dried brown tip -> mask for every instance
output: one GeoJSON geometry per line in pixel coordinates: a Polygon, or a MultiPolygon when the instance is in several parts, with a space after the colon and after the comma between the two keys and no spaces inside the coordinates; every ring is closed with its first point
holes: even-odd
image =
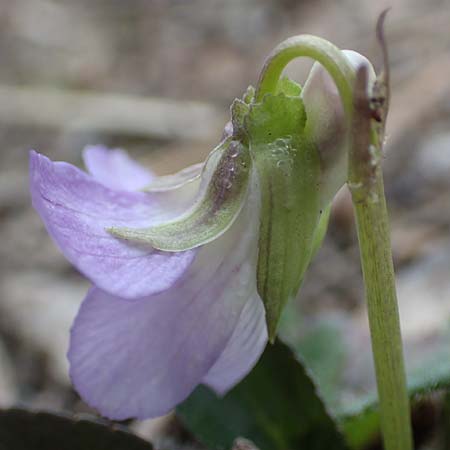
{"type": "Polygon", "coordinates": [[[386,116],[389,108],[390,92],[390,73],[389,62],[388,49],[386,40],[385,35],[385,20],[390,8],[387,8],[381,12],[378,18],[376,26],[376,37],[381,50],[382,56],[382,65],[377,81],[379,84],[383,86],[384,94],[383,108],[386,112],[386,116]]]}

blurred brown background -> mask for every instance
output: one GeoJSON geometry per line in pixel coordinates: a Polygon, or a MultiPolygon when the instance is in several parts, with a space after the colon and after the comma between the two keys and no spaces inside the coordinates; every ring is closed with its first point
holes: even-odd
{"type": "MultiPolygon", "coordinates": [[[[374,2],[367,0],[125,0],[0,0],[0,408],[15,404],[88,412],[70,388],[65,357],[70,324],[89,284],[71,268],[52,243],[29,203],[26,155],[31,147],[53,158],[80,164],[83,145],[100,143],[123,147],[159,173],[168,173],[202,160],[219,140],[231,101],[242,94],[248,84],[255,84],[266,54],[283,39],[298,33],[312,33],[327,38],[342,48],[351,48],[367,55],[377,67],[380,55],[374,41],[374,26],[378,15],[387,5],[392,7],[386,26],[392,67],[393,94],[385,156],[386,189],[391,212],[393,243],[404,336],[407,343],[408,365],[413,365],[432,349],[450,343],[446,331],[450,315],[450,6],[449,0],[395,0],[374,2]]],[[[351,207],[347,194],[342,191],[337,199],[327,240],[308,274],[299,303],[290,307],[290,317],[286,318],[286,335],[302,334],[302,323],[332,317],[337,320],[352,351],[341,362],[347,368],[343,381],[349,393],[370,390],[373,380],[360,271],[351,207]],[[310,321],[299,318],[309,315],[310,321]]],[[[291,76],[302,82],[311,64],[301,60],[288,69],[291,76]]],[[[152,425],[135,425],[144,436],[152,425]]]]}

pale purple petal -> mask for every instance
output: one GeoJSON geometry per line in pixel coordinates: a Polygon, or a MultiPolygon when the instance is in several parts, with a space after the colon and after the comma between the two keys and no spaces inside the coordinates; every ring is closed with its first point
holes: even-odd
{"type": "Polygon", "coordinates": [[[261,355],[267,343],[268,338],[267,331],[264,306],[258,294],[256,292],[249,300],[242,311],[241,316],[231,338],[223,352],[219,358],[203,379],[202,382],[215,390],[218,394],[223,395],[247,375],[256,363],[261,355]]]}
{"type": "Polygon", "coordinates": [[[115,191],[107,188],[82,171],[71,165],[63,162],[53,162],[44,156],[31,151],[30,158],[30,180],[33,205],[40,215],[50,234],[70,262],[95,284],[103,290],[125,298],[137,298],[163,291],[173,285],[192,263],[196,251],[169,253],[157,251],[148,246],[132,244],[114,237],[104,229],[115,226],[145,227],[177,215],[180,211],[168,209],[172,204],[154,195],[138,192],[115,191]]]}
{"type": "Polygon", "coordinates": [[[109,149],[100,145],[95,146],[87,146],[83,152],[83,160],[88,171],[95,179],[108,188],[116,190],[133,191],[140,190],[150,183],[153,178],[153,174],[135,161],[131,159],[125,151],[121,149],[109,149]]]}
{"type": "MultiPolygon", "coordinates": [[[[247,303],[255,298],[258,218],[259,201],[252,199],[228,232],[200,249],[193,264],[178,283],[170,289],[137,302],[128,302],[105,293],[96,288],[92,289],[83,303],[72,330],[69,358],[71,365],[71,376],[75,387],[85,401],[106,416],[115,419],[156,417],[165,414],[189,395],[216,363],[233,337],[234,331],[241,319],[247,303]]],[[[242,376],[242,365],[239,361],[235,366],[239,372],[236,381],[242,376]]],[[[252,363],[256,361],[253,353],[249,357],[252,363]]],[[[226,381],[227,385],[232,378],[230,374],[226,381]]],[[[227,371],[234,364],[230,360],[227,371]]]]}

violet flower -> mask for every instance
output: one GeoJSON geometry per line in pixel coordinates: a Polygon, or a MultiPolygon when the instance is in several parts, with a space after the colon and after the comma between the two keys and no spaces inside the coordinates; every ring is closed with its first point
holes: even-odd
{"type": "MultiPolygon", "coordinates": [[[[93,283],[73,324],[68,355],[72,382],[83,399],[103,415],[113,419],[156,417],[167,413],[186,398],[198,384],[203,383],[222,395],[242,379],[256,363],[268,341],[268,327],[273,338],[282,308],[287,298],[297,294],[304,273],[323,236],[326,223],[325,210],[346,176],[346,155],[342,107],[334,84],[321,66],[315,65],[301,95],[299,87],[289,80],[283,81],[277,95],[267,96],[261,104],[253,104],[252,91],[232,105],[232,127],[204,164],[193,166],[173,176],[157,177],[133,161],[122,150],[109,150],[101,146],[87,148],[83,155],[88,174],[65,162],[54,162],[32,150],[30,157],[31,198],[49,233],[69,261],[93,283]],[[281,206],[269,209],[266,187],[278,189],[270,200],[281,206]],[[276,253],[287,244],[295,251],[282,258],[276,253]],[[280,306],[271,303],[275,296],[280,296],[280,306]],[[307,151],[297,151],[308,141],[307,151]]],[[[359,55],[346,53],[355,65],[367,61],[359,55]]]]}

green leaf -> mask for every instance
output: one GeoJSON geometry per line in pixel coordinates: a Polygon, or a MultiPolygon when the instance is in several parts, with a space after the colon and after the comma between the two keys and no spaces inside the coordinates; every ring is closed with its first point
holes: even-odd
{"type": "Polygon", "coordinates": [[[196,389],[189,399],[177,409],[179,415],[191,431],[204,443],[212,449],[230,449],[233,441],[240,436],[251,440],[262,450],[345,450],[346,446],[341,435],[319,396],[315,386],[308,373],[289,348],[279,340],[273,345],[269,345],[253,371],[238,385],[223,398],[219,399],[212,391],[202,386],[196,389]]]}
{"type": "Polygon", "coordinates": [[[442,407],[439,415],[438,424],[437,440],[435,449],[439,449],[446,450],[450,448],[450,393],[448,390],[444,395],[442,401],[442,407]]]}
{"type": "Polygon", "coordinates": [[[80,418],[77,419],[45,412],[32,412],[20,409],[12,409],[8,410],[0,410],[0,449],[9,450],[128,450],[153,450],[151,444],[126,431],[121,431],[117,425],[112,426],[80,418]]]}
{"type": "MultiPolygon", "coordinates": [[[[301,338],[295,348],[302,357],[308,367],[311,371],[323,397],[326,403],[329,408],[336,409],[339,399],[338,387],[344,366],[344,362],[346,355],[346,351],[341,329],[332,320],[321,320],[308,330],[301,338]]],[[[305,323],[305,328],[309,327],[305,323]]]]}
{"type": "MultiPolygon", "coordinates": [[[[340,420],[345,435],[351,449],[358,450],[363,449],[376,438],[380,435],[380,421],[379,414],[377,409],[378,405],[376,394],[375,393],[348,407],[341,415],[340,420]]],[[[441,352],[437,352],[417,367],[408,371],[408,391],[413,409],[417,399],[420,399],[437,391],[450,389],[450,356],[449,351],[445,350],[441,352]]]]}
{"type": "Polygon", "coordinates": [[[148,244],[157,249],[170,252],[184,251],[203,245],[215,239],[224,233],[234,222],[245,202],[251,168],[251,162],[248,148],[238,141],[227,139],[223,144],[221,151],[208,161],[202,176],[202,182],[197,200],[191,209],[178,218],[156,226],[141,229],[123,228],[112,228],[107,231],[122,239],[148,244]]]}
{"type": "Polygon", "coordinates": [[[288,97],[283,94],[278,95],[266,95],[262,103],[252,105],[246,121],[251,154],[259,174],[262,200],[258,264],[257,276],[258,282],[258,291],[265,305],[267,322],[270,340],[274,339],[282,310],[290,298],[296,296],[318,241],[315,237],[321,213],[319,189],[320,161],[315,146],[305,137],[304,128],[306,118],[302,100],[297,97],[288,97]]]}
{"type": "Polygon", "coordinates": [[[328,409],[332,412],[339,411],[343,399],[348,397],[348,387],[344,385],[344,372],[348,358],[348,350],[345,344],[348,334],[348,321],[340,314],[327,314],[316,317],[306,317],[297,302],[291,302],[284,309],[280,323],[279,335],[301,358],[312,374],[314,380],[328,409]]]}

